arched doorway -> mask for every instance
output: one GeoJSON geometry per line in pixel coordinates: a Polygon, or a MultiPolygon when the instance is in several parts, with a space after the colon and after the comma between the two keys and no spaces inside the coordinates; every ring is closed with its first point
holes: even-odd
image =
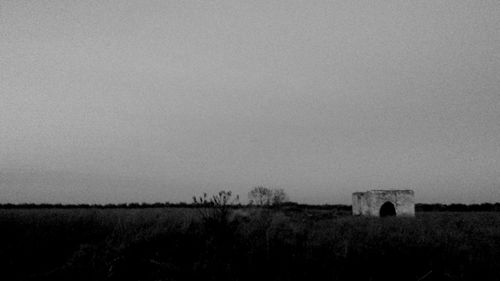
{"type": "Polygon", "coordinates": [[[386,202],[381,206],[380,211],[380,217],[395,216],[396,214],[396,212],[394,204],[390,202],[386,202]]]}

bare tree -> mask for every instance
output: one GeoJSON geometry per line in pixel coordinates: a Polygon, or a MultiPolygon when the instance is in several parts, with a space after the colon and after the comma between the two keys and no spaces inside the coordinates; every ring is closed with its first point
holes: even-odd
{"type": "Polygon", "coordinates": [[[272,205],[274,206],[278,206],[288,201],[288,197],[284,190],[280,188],[281,189],[276,189],[272,190],[273,194],[272,195],[272,205]]]}
{"type": "Polygon", "coordinates": [[[272,194],[272,190],[266,187],[262,186],[257,186],[252,188],[248,195],[250,204],[261,205],[269,205],[271,204],[272,194]]]}
{"type": "Polygon", "coordinates": [[[271,205],[276,206],[288,201],[288,197],[283,189],[273,189],[263,186],[257,186],[252,188],[248,195],[249,203],[252,204],[262,206],[267,206],[271,205]]]}

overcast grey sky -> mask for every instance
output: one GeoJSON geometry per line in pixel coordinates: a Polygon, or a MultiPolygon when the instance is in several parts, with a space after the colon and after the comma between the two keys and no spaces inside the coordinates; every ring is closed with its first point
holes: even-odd
{"type": "Polygon", "coordinates": [[[191,195],[229,189],[245,198],[251,186],[260,185],[284,188],[294,201],[309,203],[350,203],[351,192],[379,188],[414,188],[418,202],[500,202],[500,1],[235,1],[42,1],[0,0],[0,202],[55,202],[78,203],[190,201],[191,195]]]}

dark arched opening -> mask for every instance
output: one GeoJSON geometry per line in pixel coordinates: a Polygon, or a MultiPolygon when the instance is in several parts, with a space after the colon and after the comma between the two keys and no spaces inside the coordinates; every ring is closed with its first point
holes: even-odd
{"type": "Polygon", "coordinates": [[[396,214],[395,206],[391,202],[387,202],[383,204],[380,209],[380,217],[395,216],[396,214]]]}

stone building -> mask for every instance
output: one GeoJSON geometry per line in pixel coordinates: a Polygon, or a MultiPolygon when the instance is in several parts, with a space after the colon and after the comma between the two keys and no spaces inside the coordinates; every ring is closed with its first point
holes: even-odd
{"type": "Polygon", "coordinates": [[[359,192],[353,193],[352,200],[352,205],[353,215],[373,216],[377,217],[394,216],[415,216],[414,192],[411,190],[372,190],[365,192],[359,192]]]}

